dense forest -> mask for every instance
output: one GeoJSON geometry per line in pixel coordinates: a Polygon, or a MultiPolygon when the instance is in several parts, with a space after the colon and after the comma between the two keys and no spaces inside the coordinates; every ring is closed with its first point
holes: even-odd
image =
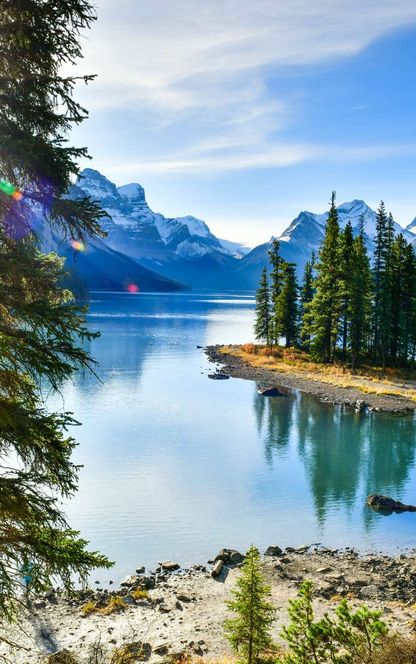
{"type": "Polygon", "coordinates": [[[317,257],[313,256],[306,264],[301,285],[298,283],[294,264],[286,262],[279,254],[279,241],[274,239],[269,253],[270,271],[264,267],[256,297],[256,311],[255,332],[256,339],[272,346],[277,345],[284,339],[287,346],[299,347],[310,353],[315,360],[326,363],[343,362],[354,369],[364,362],[383,367],[406,367],[414,365],[416,352],[416,256],[413,246],[400,234],[395,233],[392,215],[387,213],[382,201],[377,211],[373,255],[371,260],[368,252],[363,220],[356,235],[349,221],[343,230],[340,226],[333,192],[324,237],[317,257]]]}

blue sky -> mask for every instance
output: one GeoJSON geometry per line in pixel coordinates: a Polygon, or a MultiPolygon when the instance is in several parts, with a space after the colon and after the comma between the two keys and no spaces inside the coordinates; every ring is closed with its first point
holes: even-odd
{"type": "Polygon", "coordinates": [[[191,214],[205,220],[218,236],[248,243],[251,247],[280,233],[302,208],[320,212],[326,209],[332,189],[336,189],[339,203],[359,197],[375,208],[382,197],[398,222],[407,225],[416,215],[416,3],[412,0],[314,0],[209,0],[101,0],[97,8],[98,20],[84,40],[85,57],[77,69],[98,74],[97,80],[77,95],[90,111],[90,119],[73,133],[73,141],[87,145],[94,160],[90,164],[119,185],[134,181],[144,185],[150,207],[171,217],[191,214]]]}

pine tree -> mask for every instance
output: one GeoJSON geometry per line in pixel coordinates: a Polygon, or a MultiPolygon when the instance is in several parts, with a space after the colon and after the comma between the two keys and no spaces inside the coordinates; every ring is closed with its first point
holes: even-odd
{"type": "Polygon", "coordinates": [[[410,362],[414,362],[415,356],[416,328],[416,255],[412,244],[408,243],[405,249],[405,263],[403,293],[404,291],[403,302],[403,340],[400,352],[401,363],[406,364],[410,362]]]}
{"type": "Polygon", "coordinates": [[[358,236],[354,239],[353,246],[352,269],[350,277],[350,293],[348,305],[348,318],[349,322],[348,339],[348,345],[351,355],[351,367],[353,370],[359,365],[363,355],[367,353],[369,340],[370,328],[372,285],[370,263],[364,237],[363,220],[361,222],[358,236]]]}
{"type": "Polygon", "coordinates": [[[255,547],[251,546],[248,552],[243,566],[241,575],[236,582],[237,589],[232,591],[235,599],[227,603],[228,608],[232,610],[236,615],[225,622],[225,632],[233,648],[241,657],[241,661],[247,664],[254,664],[259,661],[261,655],[271,644],[270,628],[274,620],[274,609],[268,600],[270,593],[270,589],[265,583],[260,567],[259,553],[255,547]]]}
{"type": "Polygon", "coordinates": [[[354,244],[353,229],[350,221],[348,221],[344,229],[340,234],[339,260],[340,268],[341,308],[341,318],[340,320],[341,334],[342,358],[345,363],[347,354],[349,319],[351,296],[351,278],[354,267],[354,244]]]}
{"type": "Polygon", "coordinates": [[[275,237],[272,241],[272,246],[269,252],[269,257],[271,265],[270,279],[271,279],[270,289],[271,309],[271,314],[270,337],[272,343],[278,345],[281,334],[278,307],[279,296],[282,288],[283,278],[283,270],[284,262],[279,253],[280,247],[280,243],[275,237]]]}
{"type": "Polygon", "coordinates": [[[381,201],[376,218],[376,229],[374,259],[373,269],[374,291],[373,322],[373,352],[374,360],[382,362],[383,367],[385,366],[389,350],[391,323],[391,299],[392,295],[391,290],[389,262],[390,253],[394,234],[393,220],[391,215],[387,215],[383,201],[381,201]]]}
{"type": "Polygon", "coordinates": [[[276,309],[276,314],[280,335],[285,338],[286,347],[297,345],[299,331],[298,320],[298,287],[295,268],[294,264],[285,262],[282,271],[282,285],[280,293],[277,300],[276,309]]]}
{"type": "Polygon", "coordinates": [[[75,574],[85,580],[92,568],[110,565],[104,556],[86,551],[86,542],[70,529],[57,499],[70,496],[77,487],[77,468],[70,460],[75,441],[66,431],[75,422],[70,414],[48,412],[41,385],[56,389],[78,369],[91,367],[92,362],[82,343],[92,338],[85,325],[85,310],[74,302],[71,293],[61,287],[63,261],[53,254],[45,256],[39,252],[33,228],[37,217],[46,216],[61,236],[82,239],[91,234],[100,234],[99,222],[102,212],[88,199],[70,200],[64,196],[78,170],[77,159],[87,154],[84,148],[72,148],[67,142],[68,129],[86,118],[86,112],[72,98],[76,78],[61,76],[62,65],[73,64],[81,54],[79,35],[95,19],[91,4],[86,0],[3,0],[0,9],[2,44],[0,54],[0,290],[0,613],[10,618],[20,589],[20,571],[31,567],[32,587],[35,593],[59,578],[67,589],[72,586],[75,574]]]}
{"type": "Polygon", "coordinates": [[[310,347],[311,336],[309,330],[308,318],[307,318],[309,309],[315,292],[314,283],[314,272],[315,256],[313,252],[312,255],[311,260],[306,262],[303,275],[302,284],[300,291],[299,318],[300,320],[300,340],[303,347],[308,351],[310,347]]]}
{"type": "Polygon", "coordinates": [[[256,295],[256,309],[255,314],[256,318],[255,323],[255,336],[256,340],[263,341],[269,346],[271,339],[271,321],[270,298],[267,269],[266,266],[262,272],[260,283],[256,295]]]}
{"type": "Polygon", "coordinates": [[[339,255],[339,229],[338,216],[335,201],[335,192],[333,192],[323,241],[319,253],[318,262],[316,266],[317,277],[315,283],[316,291],[310,307],[310,323],[309,332],[312,336],[311,351],[316,359],[326,362],[333,362],[335,355],[335,350],[338,336],[341,302],[339,255]]]}

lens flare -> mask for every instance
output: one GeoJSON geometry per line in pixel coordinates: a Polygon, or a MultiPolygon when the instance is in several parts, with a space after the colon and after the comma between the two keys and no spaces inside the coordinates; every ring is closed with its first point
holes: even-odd
{"type": "Polygon", "coordinates": [[[5,180],[0,180],[0,191],[9,196],[13,198],[14,200],[19,201],[23,196],[23,194],[15,188],[12,184],[5,180]]]}
{"type": "Polygon", "coordinates": [[[139,292],[139,288],[137,284],[133,283],[129,283],[128,285],[127,283],[127,291],[130,293],[137,293],[139,292]]]}
{"type": "Polygon", "coordinates": [[[70,244],[75,251],[83,252],[87,250],[86,249],[85,245],[82,241],[78,240],[71,240],[70,244]]]}

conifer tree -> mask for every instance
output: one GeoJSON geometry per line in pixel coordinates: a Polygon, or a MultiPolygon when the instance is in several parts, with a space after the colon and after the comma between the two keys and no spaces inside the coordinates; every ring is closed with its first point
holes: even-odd
{"type": "Polygon", "coordinates": [[[281,336],[285,338],[286,347],[297,345],[299,331],[298,322],[298,287],[295,268],[295,264],[284,262],[282,272],[282,287],[277,300],[276,309],[276,315],[278,322],[278,326],[281,336]]]}
{"type": "Polygon", "coordinates": [[[310,307],[310,313],[309,317],[310,323],[309,332],[312,336],[311,351],[318,360],[325,362],[333,362],[335,355],[335,350],[338,336],[341,302],[339,255],[339,230],[338,215],[335,202],[335,192],[332,192],[331,204],[326,226],[324,238],[319,253],[318,262],[316,266],[317,277],[315,283],[316,291],[310,307]]]}
{"type": "Polygon", "coordinates": [[[340,234],[339,259],[340,268],[341,310],[340,324],[341,332],[342,360],[346,362],[347,352],[349,319],[351,296],[351,279],[354,267],[354,241],[352,225],[349,220],[344,229],[340,234]]]}
{"type": "Polygon", "coordinates": [[[350,293],[348,307],[348,318],[349,322],[348,339],[348,347],[351,354],[351,367],[353,370],[359,365],[362,358],[367,353],[369,340],[371,309],[372,285],[370,263],[364,237],[363,221],[361,221],[358,237],[354,238],[353,246],[352,269],[350,277],[350,293]]]}
{"type": "Polygon", "coordinates": [[[394,234],[393,221],[391,214],[388,216],[385,210],[384,202],[381,201],[376,218],[376,230],[373,271],[374,289],[373,324],[373,353],[374,359],[382,362],[384,368],[389,351],[391,324],[391,285],[390,281],[391,277],[389,264],[390,254],[394,234]]]}
{"type": "Polygon", "coordinates": [[[246,557],[241,574],[236,583],[236,590],[232,590],[235,599],[227,603],[228,607],[235,613],[235,617],[228,619],[225,623],[225,632],[233,648],[241,657],[241,661],[247,664],[254,664],[259,661],[261,655],[271,644],[270,628],[274,620],[274,608],[268,600],[270,593],[270,589],[265,583],[261,570],[259,554],[255,547],[251,546],[246,557]]]}
{"type": "Polygon", "coordinates": [[[271,313],[270,338],[273,344],[278,344],[281,334],[278,307],[279,296],[282,288],[283,276],[283,268],[284,262],[279,253],[280,247],[280,243],[275,237],[272,241],[272,246],[269,252],[269,257],[271,266],[270,277],[271,282],[270,287],[271,313]]]}
{"type": "Polygon", "coordinates": [[[0,384],[0,615],[10,617],[20,590],[21,570],[31,568],[31,587],[35,592],[60,579],[66,588],[72,586],[75,574],[85,580],[91,568],[110,565],[104,557],[87,551],[85,542],[68,526],[57,499],[70,496],[77,487],[77,467],[70,461],[75,442],[66,430],[75,423],[70,413],[49,413],[41,386],[56,389],[78,369],[91,366],[91,359],[81,343],[92,338],[85,325],[85,311],[74,302],[71,293],[61,287],[63,261],[53,254],[45,256],[38,250],[34,229],[36,217],[47,217],[61,235],[80,240],[91,234],[100,234],[99,222],[102,212],[89,199],[69,200],[64,195],[78,171],[77,158],[87,155],[85,149],[68,146],[67,133],[71,126],[82,121],[87,113],[72,99],[76,78],[62,76],[62,65],[73,64],[81,54],[79,35],[96,18],[89,0],[3,0],[0,7],[1,50],[0,61],[0,384]]]}
{"type": "Polygon", "coordinates": [[[255,323],[255,336],[256,340],[263,341],[269,346],[271,339],[271,322],[270,299],[267,268],[265,267],[262,272],[260,283],[256,295],[256,309],[255,314],[256,318],[255,323]]]}
{"type": "Polygon", "coordinates": [[[300,337],[301,345],[307,350],[309,350],[311,337],[310,338],[308,319],[308,312],[315,292],[314,285],[314,272],[315,256],[313,252],[312,255],[311,260],[306,262],[303,275],[302,284],[300,291],[299,316],[300,322],[300,337]]]}

